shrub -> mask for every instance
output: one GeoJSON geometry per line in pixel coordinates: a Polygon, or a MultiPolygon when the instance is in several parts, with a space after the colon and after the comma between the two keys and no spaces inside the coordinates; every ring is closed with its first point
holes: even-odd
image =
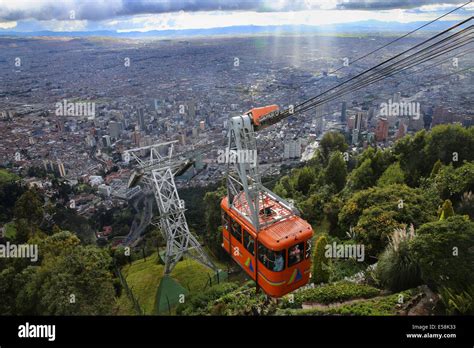
{"type": "Polygon", "coordinates": [[[452,206],[452,202],[448,199],[446,200],[445,200],[441,208],[441,212],[439,220],[444,220],[452,216],[454,216],[454,211],[452,206]]]}
{"type": "Polygon", "coordinates": [[[298,291],[294,294],[294,302],[287,301],[283,306],[289,308],[300,308],[303,302],[311,302],[323,304],[330,304],[330,303],[346,301],[359,298],[370,298],[376,296],[380,293],[380,290],[370,286],[343,281],[324,285],[313,288],[306,289],[298,291]]]}
{"type": "Polygon", "coordinates": [[[390,233],[396,228],[401,227],[401,224],[395,220],[395,213],[390,211],[384,211],[382,208],[374,207],[369,209],[365,210],[354,230],[356,237],[356,241],[365,245],[365,252],[370,258],[366,259],[370,262],[375,262],[377,255],[383,251],[387,244],[390,233]]]}
{"type": "Polygon", "coordinates": [[[213,303],[216,300],[222,296],[233,291],[238,288],[238,284],[231,282],[227,282],[212,287],[206,291],[192,296],[189,299],[186,303],[178,305],[176,311],[177,315],[205,315],[209,314],[207,310],[208,305],[213,303]]]}
{"type": "Polygon", "coordinates": [[[327,243],[327,237],[323,235],[318,238],[316,242],[315,249],[314,261],[312,278],[313,282],[318,284],[320,283],[324,283],[328,282],[329,278],[328,264],[328,260],[325,255],[325,250],[327,243]]]}
{"type": "Polygon", "coordinates": [[[409,248],[408,242],[416,237],[412,224],[410,228],[407,232],[406,228],[400,229],[396,229],[390,238],[389,244],[379,259],[376,269],[376,277],[384,287],[392,291],[399,291],[415,287],[422,284],[421,278],[420,269],[409,248]]]}
{"type": "Polygon", "coordinates": [[[410,242],[410,248],[414,251],[414,256],[419,264],[423,281],[435,288],[438,286],[450,287],[458,289],[462,289],[465,284],[474,284],[474,274],[473,270],[474,258],[473,248],[474,246],[474,222],[470,221],[462,216],[454,216],[444,220],[438,221],[425,224],[420,227],[416,238],[410,242]]]}
{"type": "Polygon", "coordinates": [[[474,315],[474,286],[470,285],[466,290],[462,291],[457,291],[451,288],[443,287],[440,290],[441,300],[444,305],[447,315],[474,315]]]}
{"type": "Polygon", "coordinates": [[[332,259],[328,265],[329,277],[329,282],[333,282],[340,281],[353,276],[358,273],[364,272],[367,266],[364,262],[360,262],[353,258],[347,259],[332,259]]]}
{"type": "Polygon", "coordinates": [[[458,212],[459,214],[468,215],[472,221],[473,218],[474,220],[474,195],[471,191],[469,192],[465,192],[462,197],[458,208],[458,212]]]}
{"type": "Polygon", "coordinates": [[[382,316],[395,315],[398,309],[397,308],[400,298],[405,302],[412,297],[411,291],[406,291],[380,298],[375,298],[364,301],[342,305],[341,307],[331,308],[326,312],[333,314],[363,316],[382,316]]]}

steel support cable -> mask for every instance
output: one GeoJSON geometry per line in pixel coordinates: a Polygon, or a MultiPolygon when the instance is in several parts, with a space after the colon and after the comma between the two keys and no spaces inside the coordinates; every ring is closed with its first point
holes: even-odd
{"type": "MultiPolygon", "coordinates": [[[[351,64],[353,64],[383,49],[394,43],[399,41],[404,38],[437,21],[460,9],[464,7],[472,2],[472,0],[471,0],[456,8],[452,10],[421,26],[403,35],[372,51],[358,58],[351,62],[351,64]]],[[[329,74],[331,74],[339,71],[345,68],[347,66],[342,66],[338,68],[338,69],[330,71],[329,74]]]]}
{"type": "MultiPolygon", "coordinates": [[[[407,69],[437,57],[453,50],[469,44],[472,40],[471,32],[472,26],[468,30],[468,34],[463,33],[464,36],[455,39],[439,47],[436,47],[441,41],[422,50],[395,63],[378,71],[374,72],[365,79],[361,81],[356,81],[351,84],[333,92],[333,94],[323,99],[317,100],[312,103],[301,108],[295,109],[294,113],[302,112],[344,95],[347,90],[351,90],[355,87],[361,86],[364,87],[386,77],[407,69]]],[[[442,41],[449,40],[458,35],[456,34],[442,41]]]]}
{"type": "MultiPolygon", "coordinates": [[[[313,105],[308,106],[298,112],[304,112],[313,109],[318,106],[323,105],[350,93],[357,91],[370,85],[392,76],[402,71],[430,60],[434,57],[437,57],[446,53],[447,52],[441,52],[436,55],[425,58],[420,62],[416,62],[409,66],[405,67],[401,70],[393,71],[386,75],[378,77],[371,81],[367,84],[361,84],[353,86],[349,89],[347,89],[339,94],[335,96],[329,97],[324,100],[317,103],[313,105]]],[[[470,43],[464,43],[453,48],[449,51],[456,49],[470,43]]]]}
{"type": "Polygon", "coordinates": [[[372,84],[403,71],[409,69],[413,67],[421,64],[432,59],[469,44],[472,42],[472,37],[455,45],[450,46],[449,49],[444,50],[440,52],[430,52],[422,57],[409,64],[398,69],[393,69],[387,72],[381,76],[377,76],[373,77],[370,81],[364,82],[360,82],[356,84],[349,86],[342,91],[341,91],[336,95],[330,96],[323,100],[317,102],[304,108],[299,110],[298,112],[303,112],[309,110],[338,98],[342,96],[365,87],[372,84]]]}
{"type": "Polygon", "coordinates": [[[472,48],[456,53],[456,55],[451,57],[451,56],[446,59],[444,58],[438,61],[437,62],[427,66],[413,71],[415,73],[421,73],[427,70],[437,66],[441,65],[454,58],[460,58],[464,56],[468,53],[474,51],[474,48],[472,48]]]}
{"type": "Polygon", "coordinates": [[[436,39],[445,34],[451,31],[472,20],[474,16],[472,16],[450,27],[435,35],[412,47],[380,63],[373,67],[366,70],[331,88],[323,92],[318,95],[307,100],[295,106],[295,111],[296,108],[304,105],[326,94],[335,89],[356,79],[361,77],[370,72],[377,69],[381,66],[396,59],[413,50],[419,47],[424,45],[429,42],[436,39]]]}
{"type": "MultiPolygon", "coordinates": [[[[314,100],[311,104],[296,108],[296,106],[291,114],[288,108],[272,117],[270,126],[292,115],[312,109],[318,106],[331,101],[349,93],[367,86],[380,80],[427,61],[470,43],[471,37],[469,37],[472,25],[427,47],[423,48],[409,56],[405,57],[386,67],[381,65],[389,61],[379,64],[380,68],[367,76],[361,81],[354,81],[350,84],[338,90],[334,88],[332,94],[325,98],[320,100],[314,100]],[[448,41],[443,46],[438,46],[442,43],[448,41]],[[468,35],[468,39],[464,38],[468,35]]],[[[323,92],[320,96],[324,94],[323,92]]]]}

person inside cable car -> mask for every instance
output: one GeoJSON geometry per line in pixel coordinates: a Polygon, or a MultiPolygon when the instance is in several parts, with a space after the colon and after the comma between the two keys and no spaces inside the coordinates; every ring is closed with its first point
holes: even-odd
{"type": "Polygon", "coordinates": [[[290,248],[289,251],[289,264],[295,264],[301,261],[302,257],[302,254],[303,250],[301,249],[299,244],[296,244],[296,245],[290,248]]]}
{"type": "Polygon", "coordinates": [[[281,253],[278,253],[276,256],[274,264],[273,271],[278,272],[282,270],[283,270],[284,266],[284,259],[281,253]]]}
{"type": "MultiPolygon", "coordinates": [[[[246,248],[253,256],[254,254],[254,246],[255,242],[253,238],[249,237],[247,243],[246,248]]],[[[246,236],[247,237],[248,233],[244,238],[244,240],[246,236]]]]}

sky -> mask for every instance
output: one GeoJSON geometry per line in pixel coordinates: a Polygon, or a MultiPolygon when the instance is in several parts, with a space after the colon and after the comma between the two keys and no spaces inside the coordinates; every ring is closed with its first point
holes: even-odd
{"type": "MultiPolygon", "coordinates": [[[[251,25],[328,25],[373,20],[406,23],[431,20],[468,1],[450,0],[277,0],[0,0],[0,30],[26,32],[42,30],[61,31],[84,31],[111,30],[119,32],[163,30],[202,29],[251,25]]],[[[443,19],[452,21],[464,19],[474,14],[474,3],[473,2],[443,19]]]]}

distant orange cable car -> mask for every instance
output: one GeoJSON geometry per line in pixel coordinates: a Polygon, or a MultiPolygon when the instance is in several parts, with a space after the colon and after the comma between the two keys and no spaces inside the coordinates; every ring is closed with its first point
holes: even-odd
{"type": "Polygon", "coordinates": [[[257,234],[253,226],[234,209],[229,209],[228,196],[224,197],[221,202],[223,226],[223,247],[231,256],[264,291],[268,295],[274,297],[280,297],[308,283],[311,270],[311,240],[313,233],[311,225],[269,195],[265,195],[261,206],[265,207],[259,211],[260,223],[264,226],[257,234]]]}

